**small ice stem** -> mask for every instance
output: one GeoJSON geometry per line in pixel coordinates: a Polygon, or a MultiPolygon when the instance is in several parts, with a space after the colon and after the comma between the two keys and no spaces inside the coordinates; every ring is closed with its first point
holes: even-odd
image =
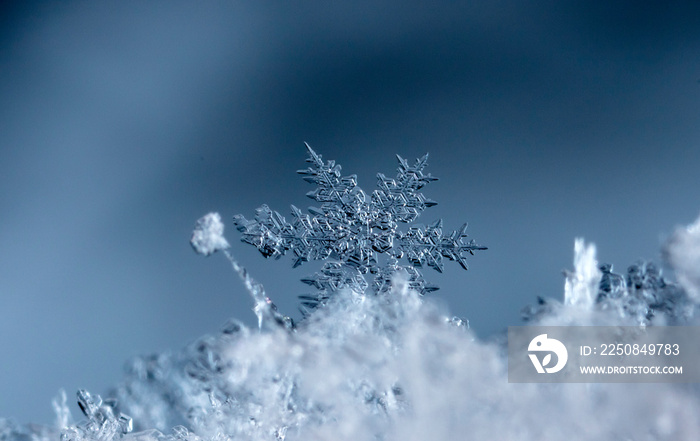
{"type": "Polygon", "coordinates": [[[262,330],[263,318],[270,320],[270,322],[289,328],[293,327],[291,319],[276,312],[276,308],[273,302],[266,296],[263,285],[254,280],[243,266],[239,265],[229,250],[230,246],[223,235],[224,226],[218,213],[210,213],[197,220],[190,243],[197,253],[207,256],[219,251],[223,252],[243,282],[254,301],[254,311],[258,319],[258,327],[262,330]]]}
{"type": "Polygon", "coordinates": [[[582,238],[576,238],[575,243],[574,264],[575,268],[574,272],[567,273],[565,284],[565,304],[581,306],[586,309],[591,309],[595,303],[597,292],[601,277],[596,260],[596,250],[595,245],[591,244],[586,245],[582,238]]]}
{"type": "Polygon", "coordinates": [[[61,389],[58,396],[52,402],[55,414],[56,414],[56,427],[61,430],[65,429],[69,426],[71,418],[71,413],[69,408],[67,404],[67,398],[65,390],[61,389]]]}
{"type": "Polygon", "coordinates": [[[262,329],[263,317],[272,318],[271,301],[266,295],[263,285],[252,278],[244,267],[240,265],[228,250],[223,250],[223,252],[231,264],[233,269],[238,274],[254,301],[254,306],[253,310],[258,318],[258,325],[260,330],[262,329]]]}

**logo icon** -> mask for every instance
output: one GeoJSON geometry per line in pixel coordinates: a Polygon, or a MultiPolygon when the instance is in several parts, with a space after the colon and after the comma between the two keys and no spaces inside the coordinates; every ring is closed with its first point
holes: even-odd
{"type": "Polygon", "coordinates": [[[550,352],[540,361],[537,355],[530,353],[529,356],[534,366],[538,373],[555,373],[563,369],[567,362],[568,358],[568,352],[565,346],[559,340],[552,338],[547,338],[547,334],[540,334],[534,338],[529,344],[528,349],[529,352],[550,352]],[[552,367],[547,367],[552,361],[552,352],[557,356],[557,363],[552,367]]]}

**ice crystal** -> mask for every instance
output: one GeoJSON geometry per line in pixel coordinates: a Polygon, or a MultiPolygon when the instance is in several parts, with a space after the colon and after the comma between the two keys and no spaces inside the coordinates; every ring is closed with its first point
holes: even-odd
{"type": "Polygon", "coordinates": [[[219,213],[209,213],[198,220],[194,229],[190,243],[197,253],[205,255],[210,255],[217,251],[228,249],[229,245],[223,234],[224,230],[224,226],[219,213]]]}
{"type": "Polygon", "coordinates": [[[580,238],[575,240],[574,255],[574,261],[575,271],[566,273],[565,291],[564,300],[566,304],[586,307],[590,307],[595,302],[597,287],[600,279],[600,275],[595,258],[596,250],[595,245],[591,244],[586,245],[583,239],[580,238]]]}
{"type": "Polygon", "coordinates": [[[368,197],[357,184],[357,175],[341,176],[341,166],[332,161],[325,161],[307,144],[310,167],[298,171],[306,181],[317,185],[316,189],[307,193],[308,197],[320,203],[320,207],[310,207],[308,215],[292,205],[292,222],[288,221],[277,212],[264,205],[256,210],[255,220],[248,220],[241,215],[234,216],[234,223],[242,234],[242,241],[256,247],[264,257],[280,258],[289,252],[294,257],[294,268],[308,261],[332,259],[318,272],[301,280],[318,291],[312,295],[302,296],[304,305],[311,308],[326,301],[334,293],[346,287],[360,294],[370,287],[376,292],[388,292],[391,275],[402,268],[408,273],[410,287],[423,294],[439,288],[427,283],[418,269],[426,265],[442,273],[445,259],[458,262],[462,268],[467,269],[466,255],[487,248],[477,245],[473,240],[465,241],[467,224],[455,231],[444,234],[441,219],[427,226],[414,225],[405,232],[398,230],[399,223],[412,223],[427,208],[437,204],[420,193],[423,186],[438,179],[423,172],[427,164],[428,155],[418,159],[413,165],[398,155],[399,166],[396,178],[389,178],[380,173],[376,190],[368,197]],[[371,286],[366,280],[364,274],[374,275],[371,286]],[[402,265],[397,262],[403,258],[411,265],[402,265]],[[379,262],[382,255],[386,256],[386,263],[379,262]]]}
{"type": "MultiPolygon", "coordinates": [[[[77,395],[79,408],[88,420],[78,425],[64,428],[61,434],[61,441],[86,441],[90,440],[101,441],[109,441],[117,439],[133,430],[133,423],[131,417],[119,412],[116,400],[111,399],[103,401],[99,395],[93,395],[85,390],[78,390],[77,395]]],[[[65,408],[65,404],[61,407],[65,408]]]]}
{"type": "MultiPolygon", "coordinates": [[[[683,287],[667,280],[660,269],[652,262],[642,261],[629,266],[625,276],[613,272],[613,265],[608,263],[598,264],[595,258],[595,247],[591,245],[586,246],[581,239],[577,239],[575,245],[574,261],[575,271],[566,271],[564,304],[585,311],[603,311],[612,313],[612,317],[600,314],[596,317],[598,324],[602,324],[607,320],[620,321],[631,324],[645,325],[658,324],[679,324],[688,323],[695,313],[696,305],[683,287]]],[[[538,297],[536,305],[526,306],[522,311],[522,316],[525,321],[539,321],[560,315],[563,306],[555,300],[538,297]]],[[[678,247],[678,238],[666,247],[678,247]]],[[[697,253],[697,244],[687,248],[697,253]]]]}
{"type": "Polygon", "coordinates": [[[660,319],[659,324],[669,323],[673,324],[686,323],[694,313],[694,307],[685,290],[676,284],[666,280],[661,271],[653,262],[641,261],[628,267],[626,277],[612,272],[612,265],[603,263],[600,267],[602,274],[596,301],[601,309],[613,309],[621,316],[627,316],[633,318],[638,324],[647,325],[653,323],[656,318],[660,319]]]}
{"type": "Polygon", "coordinates": [[[245,268],[239,264],[228,250],[229,244],[223,235],[224,229],[220,214],[213,212],[204,216],[197,221],[190,242],[193,248],[197,253],[207,256],[219,251],[223,252],[231,264],[234,271],[238,274],[252,298],[255,305],[253,309],[258,319],[258,324],[261,329],[264,323],[270,325],[280,325],[288,329],[295,327],[292,319],[277,312],[276,306],[265,293],[264,287],[250,276],[245,268]]]}

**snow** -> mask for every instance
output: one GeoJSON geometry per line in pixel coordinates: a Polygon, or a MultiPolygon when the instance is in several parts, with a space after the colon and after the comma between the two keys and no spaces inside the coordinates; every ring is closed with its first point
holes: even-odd
{"type": "Polygon", "coordinates": [[[212,212],[200,218],[197,222],[190,242],[197,253],[207,256],[221,250],[228,249],[230,245],[224,237],[224,226],[219,213],[212,212]]]}

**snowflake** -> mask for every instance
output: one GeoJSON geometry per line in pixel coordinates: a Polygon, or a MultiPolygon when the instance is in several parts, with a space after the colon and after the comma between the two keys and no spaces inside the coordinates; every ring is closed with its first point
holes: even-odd
{"type": "Polygon", "coordinates": [[[423,295],[439,288],[427,283],[418,269],[426,265],[440,272],[444,270],[444,258],[458,263],[467,270],[466,254],[487,248],[477,245],[473,240],[465,241],[467,224],[455,231],[444,235],[441,219],[427,226],[416,225],[403,232],[398,230],[398,223],[412,223],[427,208],[438,204],[423,195],[420,191],[425,185],[438,179],[422,172],[427,164],[428,154],[416,160],[414,165],[397,155],[399,166],[397,175],[394,179],[378,173],[378,188],[368,197],[357,184],[357,175],[341,176],[341,166],[331,160],[326,162],[307,144],[310,167],[298,171],[306,181],[318,186],[306,195],[322,204],[318,208],[310,206],[308,215],[292,205],[292,219],[289,223],[283,216],[264,205],[257,209],[254,220],[248,220],[241,215],[234,216],[234,223],[242,234],[242,241],[256,247],[265,258],[280,258],[289,252],[294,258],[294,268],[308,261],[332,259],[325,263],[320,271],[301,281],[316,288],[316,294],[301,297],[304,301],[303,305],[312,308],[323,302],[340,289],[349,289],[362,294],[369,286],[364,275],[373,274],[372,289],[378,293],[388,291],[393,275],[398,271],[404,272],[411,287],[423,295]],[[399,265],[401,259],[407,260],[410,265],[399,265]],[[380,255],[386,256],[384,264],[380,262],[380,255]]]}

